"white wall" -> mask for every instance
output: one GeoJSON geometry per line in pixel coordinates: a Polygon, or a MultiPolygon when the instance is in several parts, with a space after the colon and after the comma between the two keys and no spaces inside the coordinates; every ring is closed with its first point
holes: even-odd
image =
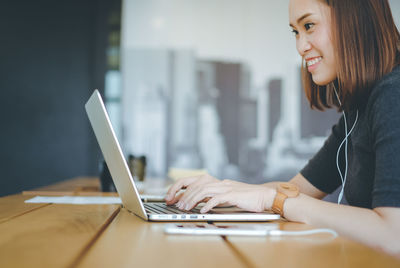
{"type": "Polygon", "coordinates": [[[397,26],[400,30],[400,1],[398,0],[389,0],[389,1],[392,11],[393,16],[397,26]]]}
{"type": "Polygon", "coordinates": [[[254,77],[254,86],[264,86],[269,77],[284,76],[287,67],[297,63],[301,60],[295,49],[295,41],[288,25],[288,1],[242,0],[125,0],[123,6],[123,37],[122,44],[123,48],[142,47],[175,48],[185,48],[194,49],[200,58],[206,58],[232,60],[247,62],[254,77]]]}
{"type": "MultiPolygon", "coordinates": [[[[260,89],[265,88],[267,82],[272,78],[278,77],[283,79],[282,122],[283,129],[291,134],[294,140],[299,137],[300,124],[299,79],[299,68],[301,60],[295,48],[295,39],[291,32],[288,21],[288,6],[289,0],[123,0],[123,6],[121,51],[122,49],[122,67],[127,65],[123,63],[129,58],[124,56],[135,50],[139,51],[143,49],[157,49],[161,51],[177,50],[194,51],[195,58],[241,62],[247,64],[250,70],[254,95],[258,98],[260,111],[259,116],[259,136],[257,142],[259,146],[265,146],[267,136],[265,127],[268,96],[262,96],[260,89]]],[[[400,0],[390,0],[393,16],[398,26],[400,25],[400,0]]],[[[140,74],[139,70],[134,74],[125,68],[121,70],[125,77],[140,74]]],[[[138,70],[144,66],[137,66],[138,70]]],[[[155,73],[149,73],[150,77],[155,73]]]]}
{"type": "MultiPolygon", "coordinates": [[[[123,5],[123,17],[122,48],[140,47],[175,48],[185,48],[194,49],[201,58],[225,59],[243,61],[248,63],[254,77],[254,86],[259,87],[264,85],[267,79],[278,76],[284,76],[288,67],[299,64],[300,60],[295,48],[295,42],[288,25],[288,0],[190,0],[124,0],[123,5]]],[[[390,0],[394,17],[398,26],[400,24],[400,0],[390,0]]]]}
{"type": "MultiPolygon", "coordinates": [[[[194,50],[199,58],[217,59],[243,62],[248,64],[252,75],[252,84],[255,89],[263,88],[270,78],[279,77],[284,78],[284,96],[294,96],[285,98],[283,105],[292,109],[283,112],[285,124],[292,130],[298,129],[298,105],[296,99],[298,81],[297,70],[301,60],[295,48],[295,40],[288,25],[288,0],[169,0],[124,0],[123,5],[122,38],[122,51],[131,48],[188,49],[194,50]]],[[[400,25],[400,0],[390,0],[394,17],[398,25],[400,25]]]]}
{"type": "MultiPolygon", "coordinates": [[[[295,48],[295,39],[291,32],[288,20],[288,0],[281,1],[268,0],[128,0],[124,0],[123,5],[122,28],[122,61],[124,61],[124,51],[134,48],[183,49],[194,50],[198,58],[207,59],[242,62],[248,65],[251,75],[254,95],[258,97],[258,89],[265,88],[267,81],[277,77],[283,78],[284,95],[283,106],[291,109],[284,109],[282,116],[285,126],[295,133],[298,128],[299,117],[298,97],[296,97],[299,83],[298,70],[301,60],[295,48]]],[[[265,144],[267,137],[263,132],[264,128],[260,128],[259,144],[265,144]]],[[[259,115],[259,122],[266,122],[266,114],[259,115]]]]}

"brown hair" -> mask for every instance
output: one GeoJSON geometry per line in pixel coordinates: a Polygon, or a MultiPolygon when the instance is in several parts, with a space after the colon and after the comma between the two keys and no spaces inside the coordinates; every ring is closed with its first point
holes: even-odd
{"type": "Polygon", "coordinates": [[[312,80],[312,76],[307,70],[304,62],[302,66],[302,74],[305,93],[310,103],[311,108],[322,110],[326,108],[337,107],[341,110],[348,110],[353,107],[360,109],[365,105],[373,85],[386,74],[392,71],[394,67],[400,63],[400,35],[393,19],[388,0],[322,0],[331,7],[332,21],[332,35],[338,61],[337,80],[325,86],[316,85],[312,80]],[[339,104],[334,91],[336,87],[342,105],[339,104]]]}

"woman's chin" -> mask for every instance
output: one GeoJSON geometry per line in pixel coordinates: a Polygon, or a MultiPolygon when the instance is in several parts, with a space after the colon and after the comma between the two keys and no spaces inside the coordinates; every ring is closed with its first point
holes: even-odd
{"type": "Polygon", "coordinates": [[[325,86],[327,85],[336,79],[337,78],[329,79],[324,78],[326,79],[316,76],[312,75],[312,79],[315,84],[319,86],[325,86]]]}

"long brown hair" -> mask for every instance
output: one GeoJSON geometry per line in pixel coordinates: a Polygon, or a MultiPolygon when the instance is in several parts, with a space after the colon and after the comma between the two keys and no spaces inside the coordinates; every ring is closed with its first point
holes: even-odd
{"type": "Polygon", "coordinates": [[[352,108],[362,109],[368,99],[371,90],[375,83],[381,79],[384,75],[392,71],[394,67],[400,63],[400,35],[393,19],[388,0],[322,0],[331,7],[332,21],[332,36],[338,62],[337,79],[333,82],[325,86],[318,86],[312,81],[312,77],[303,62],[302,67],[303,86],[311,107],[320,110],[337,106],[340,110],[348,110],[352,108]],[[334,86],[337,90],[342,106],[337,99],[334,90],[334,86]]]}

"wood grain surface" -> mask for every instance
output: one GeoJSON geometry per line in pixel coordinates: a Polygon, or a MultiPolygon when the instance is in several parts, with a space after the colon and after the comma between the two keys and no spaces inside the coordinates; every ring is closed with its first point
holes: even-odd
{"type": "Polygon", "coordinates": [[[152,223],[146,222],[123,209],[120,212],[113,221],[103,233],[95,244],[88,252],[77,267],[194,267],[247,267],[242,261],[228,246],[220,236],[196,236],[168,235],[164,234],[164,229],[165,223],[152,223]],[[104,256],[111,256],[105,259],[104,256]]]}
{"type": "Polygon", "coordinates": [[[10,195],[12,196],[8,196],[0,198],[0,225],[3,221],[4,222],[24,214],[42,207],[47,206],[47,204],[36,204],[24,203],[25,200],[32,198],[31,196],[15,195],[10,195]]]}
{"type": "Polygon", "coordinates": [[[100,231],[105,228],[109,220],[118,209],[118,206],[90,205],[81,206],[79,205],[49,205],[4,222],[0,223],[0,267],[67,267],[71,266],[87,247],[91,245],[93,239],[95,239],[100,231]]]}
{"type": "MultiPolygon", "coordinates": [[[[381,252],[341,237],[334,238],[328,234],[324,234],[290,237],[286,236],[276,237],[237,237],[166,235],[163,230],[166,223],[146,222],[117,205],[67,205],[45,204],[27,204],[23,201],[43,191],[56,195],[68,192],[74,195],[96,195],[99,183],[97,178],[80,177],[75,179],[36,189],[20,194],[0,198],[0,267],[154,267],[308,267],[380,267],[400,267],[400,260],[381,252]]],[[[305,224],[288,222],[282,220],[274,222],[282,230],[306,230],[314,228],[305,224]]]]}

